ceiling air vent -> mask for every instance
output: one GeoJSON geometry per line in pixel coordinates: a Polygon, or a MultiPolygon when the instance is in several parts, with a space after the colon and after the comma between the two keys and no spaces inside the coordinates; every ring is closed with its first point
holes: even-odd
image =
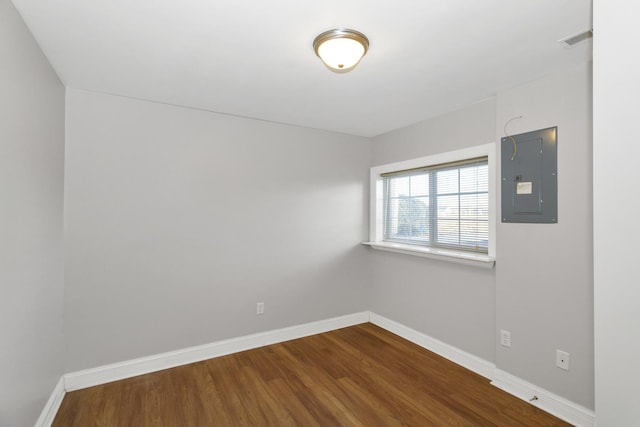
{"type": "Polygon", "coordinates": [[[570,48],[576,45],[585,41],[593,38],[593,28],[586,30],[576,34],[569,36],[558,41],[563,47],[570,48]]]}

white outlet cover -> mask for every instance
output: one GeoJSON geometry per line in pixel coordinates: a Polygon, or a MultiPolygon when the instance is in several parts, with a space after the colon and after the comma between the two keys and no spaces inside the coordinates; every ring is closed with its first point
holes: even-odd
{"type": "Polygon", "coordinates": [[[561,350],[557,350],[556,355],[556,366],[560,368],[565,370],[569,370],[569,360],[570,356],[569,353],[565,352],[561,350]]]}
{"type": "Polygon", "coordinates": [[[500,333],[501,341],[501,345],[507,347],[511,347],[511,335],[509,331],[501,330],[500,333]]]}

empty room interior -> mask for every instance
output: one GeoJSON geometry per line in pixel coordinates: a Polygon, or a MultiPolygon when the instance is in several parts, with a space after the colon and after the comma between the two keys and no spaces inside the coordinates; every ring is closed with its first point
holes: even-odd
{"type": "MultiPolygon", "coordinates": [[[[0,426],[50,426],[71,398],[109,384],[212,362],[222,378],[232,356],[255,369],[257,355],[278,357],[302,381],[321,368],[333,375],[355,376],[327,386],[345,417],[323,418],[310,390],[299,388],[295,403],[280,401],[275,380],[263,391],[289,419],[262,425],[427,425],[398,410],[384,422],[382,406],[359,399],[363,415],[348,406],[357,386],[387,382],[398,394],[410,386],[389,370],[402,350],[412,363],[396,363],[429,379],[430,354],[447,366],[436,373],[455,388],[461,371],[519,403],[575,426],[639,426],[640,276],[635,268],[639,230],[636,224],[638,147],[633,126],[640,107],[638,40],[630,31],[640,16],[640,6],[619,0],[427,1],[366,2],[220,1],[157,2],[137,0],[107,2],[0,0],[0,412],[0,426]],[[330,364],[329,355],[359,362],[364,371],[330,364]],[[340,42],[348,47],[334,55],[356,52],[356,59],[331,55],[340,42]]],[[[484,408],[494,408],[494,422],[432,421],[432,425],[546,425],[502,422],[498,404],[487,391],[484,408]]],[[[212,412],[194,424],[155,419],[150,425],[232,425],[225,414],[212,412]]],[[[415,387],[434,399],[454,392],[424,381],[415,387]]],[[[261,425],[259,412],[235,424],[261,425]]]]}

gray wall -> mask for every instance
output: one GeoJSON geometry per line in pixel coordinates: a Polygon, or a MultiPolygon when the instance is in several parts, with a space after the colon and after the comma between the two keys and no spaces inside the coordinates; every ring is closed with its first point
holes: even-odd
{"type": "Polygon", "coordinates": [[[63,314],[63,260],[62,237],[64,135],[64,88],[9,0],[0,0],[0,134],[0,338],[0,426],[28,426],[34,424],[63,372],[62,318],[63,314]]]}
{"type": "Polygon", "coordinates": [[[513,134],[557,125],[559,129],[559,223],[554,225],[499,224],[497,231],[497,260],[495,269],[490,271],[430,260],[380,252],[374,254],[371,310],[492,362],[501,369],[589,408],[593,408],[593,302],[591,182],[591,79],[590,64],[501,93],[494,99],[375,138],[373,142],[373,166],[500,140],[505,122],[514,116],[523,115],[523,119],[512,122],[508,129],[513,134]],[[561,349],[571,354],[571,370],[567,372],[555,367],[555,349],[561,349]],[[498,335],[500,328],[512,332],[512,349],[499,346],[498,335]]]}
{"type": "Polygon", "coordinates": [[[221,115],[208,112],[68,89],[65,186],[66,256],[65,328],[67,349],[66,370],[71,371],[366,310],[365,289],[369,279],[368,253],[359,243],[365,239],[370,147],[367,139],[221,115]],[[255,316],[257,301],[265,302],[266,314],[255,316]]]}
{"type": "MultiPolygon", "coordinates": [[[[394,320],[489,361],[495,361],[494,335],[495,325],[495,271],[463,266],[434,260],[371,250],[373,278],[371,288],[371,311],[394,320]]],[[[373,166],[489,143],[495,140],[495,100],[491,99],[462,110],[458,111],[374,138],[372,144],[373,166]]]]}
{"type": "Polygon", "coordinates": [[[640,271],[638,267],[640,232],[637,214],[640,208],[640,187],[637,176],[640,146],[637,142],[638,116],[640,109],[640,86],[638,82],[640,67],[637,54],[640,50],[640,39],[634,34],[640,14],[640,4],[617,0],[594,0],[594,25],[597,35],[594,39],[594,216],[595,288],[595,350],[596,408],[599,426],[631,427],[639,425],[640,415],[640,310],[640,271]]]}
{"type": "Polygon", "coordinates": [[[594,407],[593,360],[593,296],[592,133],[592,91],[590,63],[578,68],[500,93],[497,106],[497,140],[503,136],[504,125],[510,118],[522,115],[522,119],[512,121],[507,130],[514,134],[558,125],[558,224],[519,224],[499,223],[497,231],[496,302],[496,342],[500,328],[512,333],[512,348],[497,346],[496,363],[499,368],[589,408],[594,407]],[[564,371],[555,366],[556,348],[570,353],[570,371],[564,371]]]}

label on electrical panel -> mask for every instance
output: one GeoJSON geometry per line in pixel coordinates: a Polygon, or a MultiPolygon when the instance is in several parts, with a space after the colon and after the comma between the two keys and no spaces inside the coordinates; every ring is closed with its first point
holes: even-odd
{"type": "Polygon", "coordinates": [[[532,194],[532,182],[518,182],[516,185],[516,194],[521,195],[532,194]]]}

